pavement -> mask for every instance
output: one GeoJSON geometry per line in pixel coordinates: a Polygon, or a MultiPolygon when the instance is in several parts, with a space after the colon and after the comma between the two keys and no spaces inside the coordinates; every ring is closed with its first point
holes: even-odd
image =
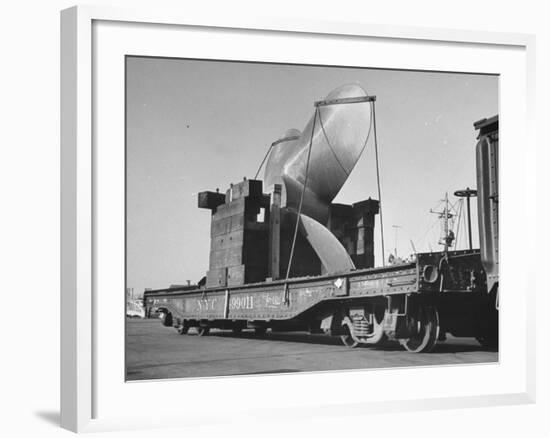
{"type": "Polygon", "coordinates": [[[228,331],[212,330],[208,336],[199,337],[192,328],[187,335],[179,335],[174,328],[163,327],[158,319],[128,319],[126,331],[126,348],[127,380],[138,380],[277,373],[376,368],[465,364],[498,362],[498,352],[485,349],[473,338],[450,338],[437,345],[432,353],[413,354],[405,351],[396,343],[377,348],[365,347],[350,349],[344,346],[339,339],[323,335],[311,335],[305,332],[271,333],[258,337],[251,331],[236,335],[228,331]]]}

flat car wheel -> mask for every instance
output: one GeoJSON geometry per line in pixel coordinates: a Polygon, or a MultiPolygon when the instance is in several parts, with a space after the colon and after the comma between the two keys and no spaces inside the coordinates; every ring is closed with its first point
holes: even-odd
{"type": "Polygon", "coordinates": [[[385,334],[383,325],[384,315],[385,314],[379,315],[375,313],[371,315],[373,322],[373,335],[366,339],[366,345],[380,345],[387,341],[387,337],[385,334]]]}
{"type": "Polygon", "coordinates": [[[498,325],[498,313],[497,316],[492,318],[488,318],[487,325],[481,330],[476,337],[476,340],[484,347],[489,349],[493,349],[498,348],[498,340],[499,336],[498,325]]]}
{"type": "Polygon", "coordinates": [[[189,327],[185,325],[182,325],[177,328],[177,330],[178,334],[183,335],[187,334],[189,330],[189,327]]]}
{"type": "Polygon", "coordinates": [[[499,329],[499,315],[496,309],[492,308],[484,312],[481,316],[481,320],[479,324],[478,331],[476,338],[479,343],[485,348],[494,349],[498,347],[499,329]]]}
{"type": "Polygon", "coordinates": [[[345,334],[341,335],[340,337],[344,345],[349,348],[355,348],[359,346],[359,342],[355,341],[351,335],[349,328],[347,324],[344,324],[343,327],[344,332],[345,330],[345,334]]]}
{"type": "Polygon", "coordinates": [[[255,335],[260,336],[262,336],[266,334],[267,328],[265,327],[257,327],[254,329],[255,335]]]}
{"type": "Polygon", "coordinates": [[[436,345],[439,334],[439,316],[435,307],[431,306],[419,306],[415,314],[409,316],[409,324],[412,326],[416,333],[408,339],[401,339],[400,342],[407,351],[415,353],[430,352],[436,345]]]}
{"type": "Polygon", "coordinates": [[[476,339],[480,344],[482,346],[489,349],[494,349],[498,347],[498,334],[495,338],[495,336],[490,336],[484,337],[486,336],[480,336],[476,337],[476,339]]]}
{"type": "Polygon", "coordinates": [[[197,327],[197,332],[198,336],[205,336],[209,334],[210,328],[206,326],[199,326],[201,327],[197,327]]]}

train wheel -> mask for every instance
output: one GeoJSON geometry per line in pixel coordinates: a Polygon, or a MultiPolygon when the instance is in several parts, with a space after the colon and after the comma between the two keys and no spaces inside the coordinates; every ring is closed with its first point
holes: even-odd
{"type": "Polygon", "coordinates": [[[488,317],[485,322],[485,326],[480,329],[477,334],[476,339],[483,347],[490,349],[494,349],[498,348],[498,340],[499,336],[498,323],[498,313],[496,316],[492,315],[488,317]]]}
{"type": "Polygon", "coordinates": [[[481,313],[479,317],[476,339],[483,347],[490,349],[498,348],[499,328],[499,315],[498,310],[496,310],[492,301],[481,313]]]}
{"type": "Polygon", "coordinates": [[[242,326],[233,326],[232,331],[233,334],[236,335],[240,335],[242,332],[242,326]]]}
{"type": "Polygon", "coordinates": [[[254,329],[255,335],[260,336],[262,336],[266,334],[267,328],[265,327],[257,327],[254,329]]]}
{"type": "Polygon", "coordinates": [[[198,336],[205,336],[209,334],[210,330],[211,329],[207,326],[200,326],[198,327],[197,328],[197,332],[198,336]]]}
{"type": "Polygon", "coordinates": [[[490,349],[494,349],[498,347],[498,334],[495,336],[491,335],[485,336],[480,336],[476,337],[476,340],[484,347],[490,349]]]}
{"type": "Polygon", "coordinates": [[[349,327],[347,323],[344,323],[342,327],[344,331],[344,334],[340,336],[341,339],[344,345],[349,348],[355,348],[359,346],[359,342],[355,341],[351,335],[351,332],[349,327]]]}
{"type": "Polygon", "coordinates": [[[408,316],[408,324],[415,333],[413,336],[407,339],[401,339],[400,342],[407,351],[415,353],[428,352],[434,349],[439,336],[439,316],[435,307],[431,306],[424,306],[420,305],[414,314],[408,316]]]}
{"type": "Polygon", "coordinates": [[[381,312],[374,312],[371,316],[373,323],[373,333],[371,337],[366,338],[366,345],[381,345],[387,341],[387,337],[384,332],[383,324],[384,316],[384,312],[380,313],[381,312]]]}
{"type": "Polygon", "coordinates": [[[161,320],[163,325],[167,327],[168,327],[172,326],[173,322],[173,318],[171,313],[167,312],[164,312],[161,320]]]}
{"type": "Polygon", "coordinates": [[[183,335],[187,334],[189,330],[189,327],[186,325],[184,324],[180,326],[177,329],[178,334],[183,335]]]}

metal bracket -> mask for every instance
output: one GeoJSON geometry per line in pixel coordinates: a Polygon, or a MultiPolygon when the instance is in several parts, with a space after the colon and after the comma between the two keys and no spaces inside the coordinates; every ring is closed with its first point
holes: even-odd
{"type": "Polygon", "coordinates": [[[296,140],[300,138],[300,136],[294,135],[296,136],[291,136],[282,138],[278,140],[277,140],[271,144],[271,147],[273,147],[280,143],[289,141],[296,140]]]}
{"type": "Polygon", "coordinates": [[[412,279],[396,281],[393,282],[391,281],[388,282],[388,286],[393,287],[403,286],[412,285],[416,283],[416,279],[412,279]]]}
{"type": "Polygon", "coordinates": [[[386,296],[388,304],[388,308],[390,312],[391,313],[395,316],[405,316],[407,315],[408,307],[408,302],[409,294],[407,294],[405,295],[405,299],[404,312],[400,314],[398,310],[397,313],[392,313],[391,310],[391,306],[392,296],[390,295],[386,296]]]}
{"type": "Polygon", "coordinates": [[[334,296],[348,296],[349,294],[349,278],[344,276],[342,280],[342,278],[338,278],[333,284],[335,288],[334,287],[333,292],[332,292],[334,296]]]}
{"type": "Polygon", "coordinates": [[[289,287],[287,282],[285,282],[284,287],[283,303],[288,306],[290,304],[289,293],[289,287]]]}
{"type": "Polygon", "coordinates": [[[224,313],[224,319],[226,319],[228,318],[229,308],[229,289],[226,289],[225,294],[224,313]]]}
{"type": "Polygon", "coordinates": [[[340,104],[350,104],[355,103],[372,102],[376,101],[376,96],[361,96],[359,97],[354,97],[334,99],[324,100],[314,102],[314,106],[317,108],[323,106],[335,105],[340,104]]]}

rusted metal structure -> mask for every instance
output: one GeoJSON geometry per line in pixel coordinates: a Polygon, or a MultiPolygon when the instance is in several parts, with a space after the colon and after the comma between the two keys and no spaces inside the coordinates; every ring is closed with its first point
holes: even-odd
{"type": "Polygon", "coordinates": [[[484,315],[481,319],[478,339],[483,345],[494,346],[498,344],[498,323],[499,289],[499,180],[498,148],[499,142],[499,119],[497,115],[488,119],[482,119],[474,124],[475,128],[479,132],[476,150],[477,176],[478,220],[481,259],[486,278],[488,299],[485,303],[485,307],[480,312],[484,315]]]}
{"type": "Polygon", "coordinates": [[[263,334],[268,328],[274,331],[306,330],[340,336],[345,346],[354,347],[362,344],[381,345],[388,340],[397,340],[410,352],[426,352],[445,339],[445,334],[476,337],[485,345],[495,346],[498,341],[498,315],[495,300],[498,285],[497,192],[496,152],[498,143],[498,118],[475,123],[481,134],[477,150],[481,250],[446,251],[417,254],[413,261],[374,268],[374,237],[375,219],[380,210],[379,200],[369,199],[349,205],[331,203],[359,158],[370,131],[375,99],[357,86],[346,86],[336,90],[316,105],[315,114],[302,133],[293,129],[272,145],[264,180],[245,180],[230,187],[226,193],[206,192],[199,194],[198,207],[212,210],[210,263],[205,285],[194,290],[165,289],[145,292],[145,306],[162,311],[164,325],[175,327],[181,335],[196,327],[200,336],[207,334],[211,328],[228,329],[238,333],[244,329],[254,329],[257,334],[263,334]]]}
{"type": "Polygon", "coordinates": [[[478,221],[480,232],[480,248],[483,265],[486,272],[489,293],[498,287],[499,274],[498,265],[499,261],[498,254],[499,247],[498,242],[498,201],[499,197],[498,186],[498,145],[499,141],[498,128],[498,115],[491,118],[481,120],[473,124],[479,133],[476,151],[478,194],[478,221]]]}

